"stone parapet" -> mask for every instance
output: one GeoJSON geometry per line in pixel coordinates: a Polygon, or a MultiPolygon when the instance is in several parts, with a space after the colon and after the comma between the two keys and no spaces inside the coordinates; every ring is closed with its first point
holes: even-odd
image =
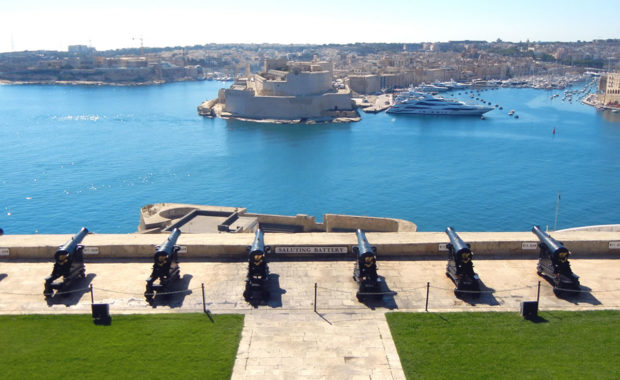
{"type": "MultiPolygon", "coordinates": [[[[352,233],[315,233],[265,233],[265,243],[272,247],[272,258],[288,259],[292,258],[313,259],[347,258],[352,256],[352,247],[357,244],[356,235],[352,233]]],[[[447,254],[444,245],[450,241],[444,232],[369,232],[365,233],[371,245],[376,246],[379,257],[402,259],[428,257],[443,259],[447,254]]],[[[169,234],[88,234],[81,243],[87,248],[86,260],[111,259],[142,259],[152,257],[156,246],[164,242],[169,234]]],[[[187,250],[180,255],[187,258],[222,260],[242,260],[247,257],[246,247],[252,244],[254,233],[210,233],[206,234],[182,234],[176,243],[187,250]]],[[[530,232],[459,232],[460,237],[466,242],[471,244],[472,251],[479,257],[524,258],[534,258],[538,256],[537,237],[530,232]]],[[[59,246],[70,239],[72,235],[2,235],[0,239],[0,259],[11,260],[51,259],[59,246]]],[[[553,237],[562,242],[573,254],[575,258],[602,257],[620,258],[620,235],[616,232],[584,231],[551,232],[553,237]]]]}

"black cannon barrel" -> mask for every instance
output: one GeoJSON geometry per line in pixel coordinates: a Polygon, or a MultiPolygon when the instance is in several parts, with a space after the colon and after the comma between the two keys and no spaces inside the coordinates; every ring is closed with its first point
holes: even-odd
{"type": "Polygon", "coordinates": [[[255,233],[255,237],[253,242],[251,246],[250,245],[249,254],[251,255],[256,253],[265,254],[264,235],[262,229],[258,228],[255,233]]]}
{"type": "Polygon", "coordinates": [[[568,249],[566,248],[559,242],[541,230],[539,226],[535,225],[532,229],[532,233],[536,234],[541,243],[545,245],[551,254],[556,254],[562,252],[568,252],[568,249]]]}
{"type": "Polygon", "coordinates": [[[450,239],[451,244],[454,250],[454,253],[459,254],[463,252],[471,252],[469,245],[464,242],[454,230],[452,227],[447,227],[446,232],[450,239]]]}
{"type": "Polygon", "coordinates": [[[375,250],[369,243],[367,239],[364,231],[360,229],[356,229],[356,234],[358,242],[357,250],[358,255],[361,256],[368,254],[374,254],[375,250]]]}
{"type": "Polygon", "coordinates": [[[180,236],[181,232],[178,228],[176,228],[172,230],[172,231],[165,242],[158,248],[156,253],[165,253],[169,256],[171,254],[179,236],[180,236]]]}
{"type": "Polygon", "coordinates": [[[76,234],[68,241],[57,249],[57,254],[71,253],[70,254],[74,253],[80,243],[83,239],[89,232],[85,227],[82,227],[80,231],[76,234]]]}

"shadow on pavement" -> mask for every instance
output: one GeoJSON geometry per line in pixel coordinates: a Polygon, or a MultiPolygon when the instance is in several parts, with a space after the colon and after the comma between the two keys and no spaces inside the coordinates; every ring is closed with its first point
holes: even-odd
{"type": "Polygon", "coordinates": [[[455,296],[459,299],[467,303],[472,306],[481,305],[495,306],[499,306],[500,304],[494,295],[495,289],[487,287],[482,280],[479,280],[480,292],[473,292],[459,291],[455,290],[455,296]]]}
{"type": "Polygon", "coordinates": [[[84,295],[85,294],[90,292],[89,288],[91,283],[96,276],[97,275],[93,273],[88,273],[84,279],[80,279],[76,280],[72,283],[70,288],[64,291],[59,293],[55,293],[53,297],[46,298],[46,301],[49,307],[50,306],[62,304],[68,307],[77,304],[84,295]]]}
{"type": "Polygon", "coordinates": [[[189,274],[185,274],[183,277],[169,286],[168,294],[161,294],[157,293],[153,299],[152,307],[163,306],[168,306],[171,308],[178,308],[182,307],[186,296],[193,293],[189,288],[189,284],[193,276],[189,274]]]}
{"type": "Polygon", "coordinates": [[[397,293],[389,289],[389,287],[383,276],[378,276],[378,291],[376,294],[370,293],[358,293],[358,297],[359,301],[369,308],[373,310],[377,308],[385,308],[391,310],[397,309],[398,307],[394,297],[397,293]]]}
{"type": "Polygon", "coordinates": [[[286,294],[286,290],[280,288],[279,279],[279,275],[274,273],[270,273],[264,283],[262,287],[253,288],[246,281],[246,288],[244,292],[244,298],[249,304],[255,308],[262,306],[269,306],[273,308],[277,308],[282,307],[282,294],[286,294]]]}
{"type": "Polygon", "coordinates": [[[564,300],[571,303],[575,305],[579,305],[581,303],[586,303],[592,305],[599,305],[603,304],[591,293],[591,288],[581,285],[579,291],[573,290],[563,290],[556,293],[557,298],[564,300]]]}

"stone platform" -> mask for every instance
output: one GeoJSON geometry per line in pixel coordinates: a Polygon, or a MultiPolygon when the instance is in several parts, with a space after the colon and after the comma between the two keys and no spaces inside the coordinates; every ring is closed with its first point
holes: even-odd
{"type": "MultiPolygon", "coordinates": [[[[410,260],[378,261],[378,273],[384,277],[387,287],[398,294],[373,302],[362,304],[355,298],[356,286],[352,279],[353,261],[282,261],[269,263],[271,296],[268,302],[253,309],[242,297],[247,262],[225,262],[180,261],[182,279],[174,294],[155,308],[148,306],[144,299],[145,281],[152,265],[150,261],[102,262],[86,262],[87,279],[76,285],[79,291],[48,305],[42,296],[43,280],[51,272],[52,262],[0,262],[0,314],[64,313],[90,313],[89,285],[93,286],[95,303],[109,303],[113,321],[115,314],[202,312],[202,283],[205,288],[206,307],[216,321],[219,313],[243,313],[246,317],[241,341],[234,368],[233,379],[276,378],[329,379],[337,378],[362,379],[405,379],[384,315],[388,311],[424,312],[426,303],[426,289],[429,282],[428,312],[473,311],[501,311],[518,312],[521,301],[535,300],[540,279],[536,272],[536,259],[477,259],[474,264],[487,292],[476,300],[460,300],[453,295],[453,285],[445,275],[445,260],[410,260]],[[315,283],[317,287],[316,313],[314,299],[315,283]]],[[[620,259],[575,259],[570,262],[574,271],[579,275],[584,292],[567,299],[557,298],[547,281],[541,280],[540,310],[583,310],[620,309],[620,259]]]]}

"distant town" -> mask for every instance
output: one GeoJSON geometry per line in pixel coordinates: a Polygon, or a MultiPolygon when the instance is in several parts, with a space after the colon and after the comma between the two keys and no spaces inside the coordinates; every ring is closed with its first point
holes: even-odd
{"type": "MultiPolygon", "coordinates": [[[[394,108],[397,99],[391,94],[401,89],[413,88],[424,93],[432,94],[453,88],[502,86],[559,89],[590,77],[590,88],[580,101],[600,109],[620,110],[619,38],[586,42],[519,42],[453,41],[441,43],[361,43],[341,45],[216,44],[166,48],[146,48],[100,51],[85,45],[70,45],[67,51],[26,51],[0,54],[0,82],[27,84],[145,85],[184,81],[214,80],[232,82],[218,92],[217,98],[204,100],[197,108],[201,116],[239,119],[248,121],[278,123],[350,122],[360,120],[358,107],[367,112],[412,112],[409,102],[394,108]],[[592,87],[598,87],[592,95],[592,87]]],[[[455,103],[464,112],[480,116],[492,108],[469,106],[467,110],[455,103]]],[[[399,104],[409,100],[401,98],[399,104]]],[[[429,113],[440,112],[432,108],[429,113]]]]}
{"type": "Polygon", "coordinates": [[[354,92],[367,93],[437,81],[505,80],[530,76],[561,76],[573,73],[580,74],[587,71],[604,72],[617,72],[620,58],[620,39],[568,42],[506,42],[499,40],[493,42],[479,41],[453,41],[437,43],[371,43],[311,45],[245,44],[212,44],[181,47],[155,48],[139,47],[132,49],[98,51],[86,45],[70,45],[67,51],[25,51],[0,54],[0,81],[6,83],[27,83],[50,84],[59,83],[131,85],[155,84],[179,81],[214,80],[230,80],[261,72],[267,59],[285,58],[290,61],[307,61],[318,60],[332,62],[334,80],[347,81],[354,92]]]}

